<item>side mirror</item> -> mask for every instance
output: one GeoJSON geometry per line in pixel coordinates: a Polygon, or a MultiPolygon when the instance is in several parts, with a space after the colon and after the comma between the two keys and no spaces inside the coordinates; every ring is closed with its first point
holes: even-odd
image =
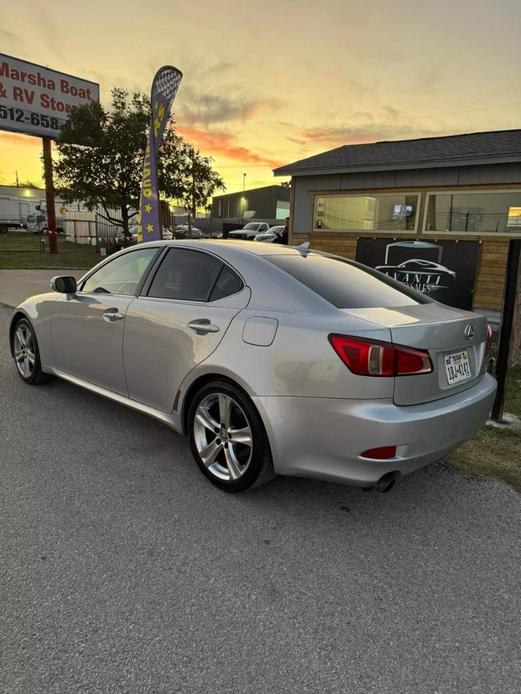
{"type": "Polygon", "coordinates": [[[53,291],[60,293],[70,294],[74,294],[77,290],[77,284],[75,278],[71,276],[56,276],[51,279],[50,286],[53,291]]]}

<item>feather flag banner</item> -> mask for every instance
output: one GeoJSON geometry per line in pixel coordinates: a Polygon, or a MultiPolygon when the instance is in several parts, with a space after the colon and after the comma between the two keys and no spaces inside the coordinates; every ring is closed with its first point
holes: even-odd
{"type": "Polygon", "coordinates": [[[160,147],[173,102],[177,93],[182,77],[181,71],[172,66],[163,66],[157,72],[153,80],[151,92],[151,119],[144,161],[138,221],[138,242],[158,240],[162,238],[161,215],[158,185],[157,154],[160,147]]]}

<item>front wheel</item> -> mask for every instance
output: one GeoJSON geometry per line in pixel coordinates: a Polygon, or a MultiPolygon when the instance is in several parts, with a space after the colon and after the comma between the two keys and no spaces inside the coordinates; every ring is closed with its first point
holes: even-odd
{"type": "Polygon", "coordinates": [[[200,469],[213,484],[222,490],[230,492],[238,492],[265,483],[274,477],[274,473],[268,440],[260,417],[249,397],[234,385],[224,381],[215,381],[205,385],[197,392],[190,405],[188,416],[188,425],[192,454],[200,469]]]}
{"type": "Polygon", "coordinates": [[[21,318],[16,324],[13,335],[12,342],[12,350],[18,372],[22,379],[27,383],[31,385],[39,385],[51,380],[52,377],[42,371],[41,366],[38,344],[34,330],[29,320],[25,318],[21,318]]]}

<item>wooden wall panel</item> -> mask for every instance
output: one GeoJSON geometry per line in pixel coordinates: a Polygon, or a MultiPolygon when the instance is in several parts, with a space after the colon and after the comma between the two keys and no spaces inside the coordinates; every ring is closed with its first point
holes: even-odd
{"type": "Polygon", "coordinates": [[[500,311],[502,306],[503,293],[507,259],[508,253],[508,241],[488,241],[484,240],[481,245],[481,250],[475,289],[473,306],[476,307],[500,311]]]}
{"type": "Polygon", "coordinates": [[[333,253],[349,259],[355,259],[357,241],[356,237],[340,235],[329,235],[323,232],[308,234],[312,249],[333,253]]]}

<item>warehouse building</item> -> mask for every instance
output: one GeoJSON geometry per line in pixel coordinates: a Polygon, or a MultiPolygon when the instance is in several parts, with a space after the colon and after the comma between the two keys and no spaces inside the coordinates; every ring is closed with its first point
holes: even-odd
{"type": "Polygon", "coordinates": [[[364,262],[443,301],[464,307],[498,311],[501,307],[509,239],[521,236],[521,129],[345,146],[280,167],[274,171],[276,176],[291,176],[291,244],[309,240],[313,248],[328,251],[364,262]]]}
{"type": "Polygon", "coordinates": [[[289,214],[290,188],[282,185],[273,185],[244,191],[214,196],[212,200],[212,218],[217,219],[246,219],[253,218],[261,220],[284,220],[289,214]]]}

